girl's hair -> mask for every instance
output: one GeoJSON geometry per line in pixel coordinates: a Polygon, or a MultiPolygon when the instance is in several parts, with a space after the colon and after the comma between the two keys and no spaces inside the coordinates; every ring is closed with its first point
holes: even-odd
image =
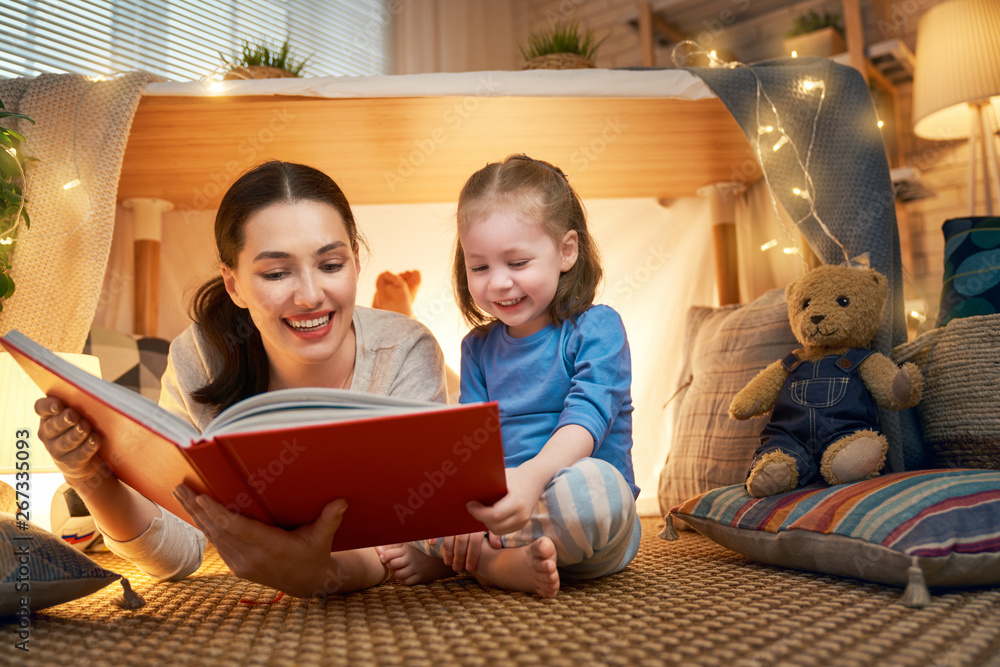
{"type": "MultiPolygon", "coordinates": [[[[215,220],[215,235],[220,262],[232,270],[237,269],[239,253],[244,249],[246,224],[257,212],[276,204],[291,204],[306,201],[328,204],[341,214],[354,254],[366,243],[357,228],[350,206],[342,190],[329,176],[312,167],[288,162],[269,161],[250,170],[236,180],[222,198],[215,220]]],[[[243,399],[266,391],[269,384],[269,364],[260,333],[246,309],[239,307],[231,300],[221,275],[209,280],[197,290],[190,307],[190,316],[200,327],[209,345],[223,363],[213,380],[191,394],[197,402],[222,410],[243,399]]]]}
{"type": "MultiPolygon", "coordinates": [[[[546,234],[559,244],[568,231],[576,231],[578,236],[578,257],[574,266],[560,276],[556,292],[548,310],[553,323],[557,325],[567,319],[573,319],[592,305],[603,274],[598,249],[587,228],[585,212],[581,200],[559,167],[522,155],[510,155],[502,162],[488,164],[470,177],[460,193],[457,211],[457,221],[460,234],[472,224],[484,220],[496,211],[513,211],[528,219],[538,221],[546,234]]],[[[469,290],[464,253],[460,238],[456,244],[453,266],[453,278],[458,305],[467,323],[482,335],[498,321],[477,307],[469,290]]]]}

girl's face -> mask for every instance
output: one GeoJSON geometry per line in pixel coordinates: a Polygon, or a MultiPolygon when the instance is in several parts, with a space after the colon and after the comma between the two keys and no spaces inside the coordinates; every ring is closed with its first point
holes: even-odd
{"type": "Polygon", "coordinates": [[[342,217],[336,209],[326,204],[312,201],[301,201],[291,204],[274,204],[254,214],[245,225],[245,244],[239,255],[237,268],[222,267],[225,286],[235,304],[247,310],[261,334],[272,372],[272,384],[294,384],[293,378],[329,371],[330,382],[335,382],[353,369],[356,347],[352,322],[360,265],[356,250],[352,246],[342,217]]]}
{"type": "Polygon", "coordinates": [[[460,234],[470,293],[479,308],[503,322],[511,336],[524,337],[538,332],[551,322],[548,310],[556,292],[560,275],[575,265],[578,252],[576,231],[568,231],[558,243],[545,232],[540,221],[527,219],[511,211],[499,211],[482,220],[473,222],[460,234]]]}

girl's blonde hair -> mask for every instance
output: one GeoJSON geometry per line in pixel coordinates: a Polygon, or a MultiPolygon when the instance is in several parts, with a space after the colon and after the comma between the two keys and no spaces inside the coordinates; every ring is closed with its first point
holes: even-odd
{"type": "MultiPolygon", "coordinates": [[[[578,257],[574,266],[560,276],[556,293],[548,309],[552,322],[557,325],[585,311],[592,305],[603,274],[598,249],[587,228],[585,212],[581,200],[559,168],[546,162],[532,159],[522,154],[508,156],[503,162],[491,163],[471,176],[463,187],[458,201],[457,218],[459,235],[475,222],[483,220],[498,211],[511,211],[541,224],[544,232],[559,244],[567,232],[576,231],[578,238],[578,257]]],[[[478,332],[485,333],[498,321],[480,309],[475,303],[469,290],[463,247],[458,239],[452,268],[457,303],[466,321],[478,332]]]]}

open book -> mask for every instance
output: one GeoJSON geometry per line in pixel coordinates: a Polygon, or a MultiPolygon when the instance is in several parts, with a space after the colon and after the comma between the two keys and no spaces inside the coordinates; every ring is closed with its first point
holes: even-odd
{"type": "Polygon", "coordinates": [[[467,513],[466,503],[474,499],[490,505],[506,494],[504,463],[497,404],[493,402],[455,406],[322,388],[280,390],[250,397],[221,412],[202,432],[137,393],[84,372],[15,330],[0,339],[1,343],[43,392],[78,410],[102,437],[101,456],[121,480],[151,500],[191,522],[171,491],[182,482],[240,513],[280,527],[293,528],[316,520],[325,504],[342,497],[349,503],[331,549],[340,550],[486,530],[467,513]]]}

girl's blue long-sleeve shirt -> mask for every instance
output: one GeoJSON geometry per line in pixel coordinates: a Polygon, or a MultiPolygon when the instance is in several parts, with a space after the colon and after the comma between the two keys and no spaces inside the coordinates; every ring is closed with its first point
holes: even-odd
{"type": "Polygon", "coordinates": [[[609,306],[597,305],[558,326],[550,325],[533,335],[522,338],[511,337],[502,323],[494,325],[485,336],[469,333],[462,342],[460,403],[498,400],[506,466],[515,467],[537,455],[555,431],[568,424],[576,424],[586,429],[594,438],[593,457],[607,461],[619,470],[637,497],[639,490],[635,484],[631,456],[632,439],[631,360],[626,333],[620,315],[609,306]]]}

